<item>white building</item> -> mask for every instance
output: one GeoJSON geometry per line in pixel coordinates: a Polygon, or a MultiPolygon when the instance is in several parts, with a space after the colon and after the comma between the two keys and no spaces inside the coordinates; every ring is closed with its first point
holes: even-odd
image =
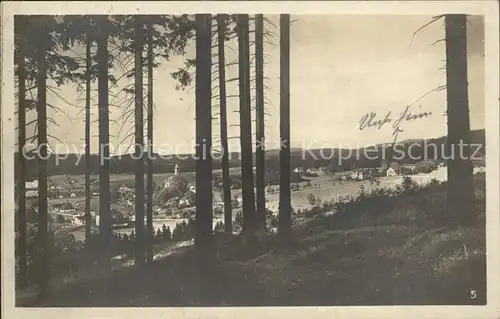
{"type": "Polygon", "coordinates": [[[30,181],[25,183],[25,190],[26,190],[25,194],[26,198],[34,198],[38,197],[38,180],[33,180],[35,181],[30,181]]]}
{"type": "Polygon", "coordinates": [[[304,173],[305,169],[304,171],[304,168],[300,167],[296,167],[293,171],[298,174],[300,174],[304,173]]]}
{"type": "Polygon", "coordinates": [[[243,204],[243,199],[242,195],[238,195],[236,199],[239,205],[242,206],[243,204]]]}
{"type": "Polygon", "coordinates": [[[25,183],[25,186],[26,190],[31,190],[38,189],[38,180],[33,180],[35,181],[30,181],[25,183]]]}
{"type": "Polygon", "coordinates": [[[391,167],[387,169],[386,176],[390,177],[391,176],[396,176],[396,174],[395,170],[391,167]]]}
{"type": "Polygon", "coordinates": [[[188,190],[194,193],[196,193],[196,186],[193,184],[192,184],[188,186],[188,190]]]}
{"type": "Polygon", "coordinates": [[[364,180],[364,176],[363,171],[359,170],[360,171],[355,171],[351,174],[351,178],[353,179],[364,180]]]}
{"type": "Polygon", "coordinates": [[[75,216],[71,219],[71,223],[76,226],[80,226],[84,225],[84,217],[80,215],[76,216],[75,216]]]}
{"type": "Polygon", "coordinates": [[[188,199],[184,198],[181,198],[178,203],[178,206],[181,207],[186,207],[190,205],[191,203],[188,199]]]}

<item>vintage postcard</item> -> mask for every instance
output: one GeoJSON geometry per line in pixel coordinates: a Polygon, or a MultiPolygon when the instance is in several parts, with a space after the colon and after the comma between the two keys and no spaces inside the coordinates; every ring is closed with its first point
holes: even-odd
{"type": "Polygon", "coordinates": [[[500,318],[499,113],[499,6],[497,1],[347,1],[245,2],[220,1],[138,2],[43,2],[2,2],[1,173],[2,259],[2,315],[6,318],[127,318],[167,316],[177,318],[500,318]]]}

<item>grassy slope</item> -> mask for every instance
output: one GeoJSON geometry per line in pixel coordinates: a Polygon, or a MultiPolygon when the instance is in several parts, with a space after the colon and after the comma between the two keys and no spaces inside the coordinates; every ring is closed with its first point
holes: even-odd
{"type": "Polygon", "coordinates": [[[148,306],[269,305],[361,305],[484,304],[486,298],[484,205],[484,174],[476,179],[476,192],[479,221],[473,225],[453,227],[439,221],[445,206],[445,186],[441,185],[417,193],[366,200],[354,206],[346,207],[335,215],[297,218],[294,232],[297,240],[296,245],[285,249],[274,246],[274,235],[269,235],[262,250],[252,256],[245,256],[245,251],[237,239],[227,240],[217,236],[220,260],[207,292],[199,287],[192,249],[184,247],[176,254],[158,260],[145,271],[129,268],[117,269],[109,279],[87,280],[68,285],[46,304],[53,306],[148,306]],[[477,299],[471,300],[470,290],[476,290],[477,299]]]}

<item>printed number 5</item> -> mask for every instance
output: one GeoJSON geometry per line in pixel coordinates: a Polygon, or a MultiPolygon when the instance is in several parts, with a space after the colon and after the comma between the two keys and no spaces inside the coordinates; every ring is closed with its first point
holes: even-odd
{"type": "Polygon", "coordinates": [[[471,290],[470,293],[470,299],[475,299],[477,297],[476,292],[476,290],[471,290]]]}

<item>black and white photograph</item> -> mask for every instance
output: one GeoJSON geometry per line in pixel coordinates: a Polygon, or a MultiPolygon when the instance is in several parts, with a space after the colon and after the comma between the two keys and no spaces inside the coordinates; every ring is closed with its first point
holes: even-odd
{"type": "Polygon", "coordinates": [[[6,318],[43,317],[140,317],[146,307],[178,318],[303,317],[409,317],[414,308],[416,317],[434,316],[490,318],[499,317],[499,103],[498,52],[498,1],[265,2],[198,1],[174,2],[21,2],[2,3],[1,211],[2,221],[2,304],[6,318]],[[359,316],[355,306],[368,306],[359,316]],[[57,308],[75,308],[71,314],[57,308]]]}

